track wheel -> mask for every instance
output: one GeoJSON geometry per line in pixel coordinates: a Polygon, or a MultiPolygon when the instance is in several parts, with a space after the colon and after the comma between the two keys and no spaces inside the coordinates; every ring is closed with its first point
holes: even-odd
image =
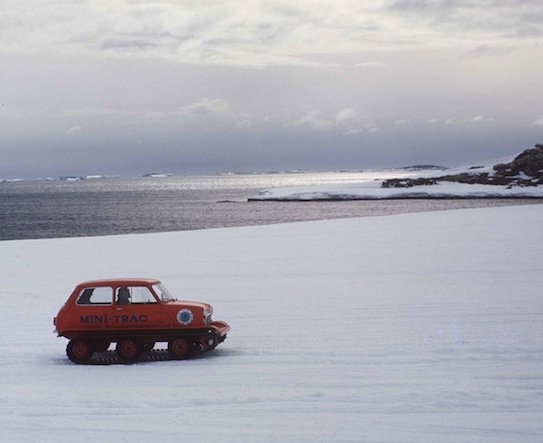
{"type": "Polygon", "coordinates": [[[82,339],[72,339],[68,344],[66,350],[67,355],[70,360],[75,363],[80,364],[88,363],[92,356],[93,350],[89,341],[82,339]]]}
{"type": "Polygon", "coordinates": [[[170,355],[173,359],[183,359],[188,357],[190,352],[190,347],[189,343],[186,339],[182,338],[178,338],[170,341],[168,345],[168,351],[170,355]]]}
{"type": "Polygon", "coordinates": [[[116,351],[120,360],[125,363],[132,363],[136,361],[140,356],[142,352],[143,347],[140,341],[136,339],[132,338],[125,338],[118,341],[116,347],[116,351]]]}
{"type": "Polygon", "coordinates": [[[217,346],[218,342],[215,336],[211,334],[206,334],[200,338],[200,343],[202,351],[202,352],[206,352],[211,350],[215,348],[217,346]]]}

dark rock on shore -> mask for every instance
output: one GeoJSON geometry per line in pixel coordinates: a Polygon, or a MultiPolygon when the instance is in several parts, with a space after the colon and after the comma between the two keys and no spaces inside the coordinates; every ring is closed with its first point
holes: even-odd
{"type": "Polygon", "coordinates": [[[432,185],[442,182],[455,182],[469,184],[476,184],[505,186],[509,188],[516,186],[520,187],[535,186],[543,184],[543,144],[536,144],[534,148],[527,149],[520,154],[510,163],[502,163],[494,165],[492,172],[485,172],[477,173],[477,168],[470,168],[469,172],[447,175],[431,178],[413,178],[391,179],[385,180],[382,184],[382,188],[406,188],[423,185],[432,185]]]}
{"type": "Polygon", "coordinates": [[[437,183],[439,179],[433,178],[405,178],[401,179],[388,179],[383,182],[382,185],[383,188],[409,188],[415,186],[429,185],[433,185],[437,183]]]}

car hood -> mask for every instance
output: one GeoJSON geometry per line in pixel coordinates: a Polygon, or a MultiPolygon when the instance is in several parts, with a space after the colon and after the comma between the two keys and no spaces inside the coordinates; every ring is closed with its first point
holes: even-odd
{"type": "Polygon", "coordinates": [[[210,305],[206,303],[189,301],[180,300],[176,300],[176,301],[167,302],[167,305],[170,306],[182,308],[190,308],[203,309],[210,308],[210,305]]]}

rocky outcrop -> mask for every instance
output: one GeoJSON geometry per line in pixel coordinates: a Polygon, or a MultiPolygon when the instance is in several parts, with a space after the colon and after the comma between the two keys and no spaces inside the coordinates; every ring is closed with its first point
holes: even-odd
{"type": "Polygon", "coordinates": [[[439,179],[435,178],[403,178],[401,179],[390,179],[384,180],[381,186],[384,188],[409,188],[415,186],[432,185],[437,184],[439,179]]]}
{"type": "Polygon", "coordinates": [[[470,184],[478,184],[504,186],[511,188],[515,186],[522,187],[543,185],[543,144],[536,144],[534,148],[527,149],[520,154],[510,163],[503,163],[494,165],[492,172],[477,172],[477,168],[470,168],[468,172],[457,174],[446,175],[432,178],[413,178],[393,179],[385,180],[382,184],[382,188],[406,188],[423,185],[432,185],[442,182],[454,182],[470,184]]]}
{"type": "Polygon", "coordinates": [[[505,164],[498,164],[493,167],[496,177],[500,177],[507,181],[521,185],[528,186],[543,184],[543,144],[536,144],[534,148],[525,151],[517,156],[511,163],[505,164]]]}

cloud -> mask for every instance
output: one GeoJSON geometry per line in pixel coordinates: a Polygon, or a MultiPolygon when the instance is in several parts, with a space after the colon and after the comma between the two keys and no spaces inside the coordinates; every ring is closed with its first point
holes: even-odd
{"type": "Polygon", "coordinates": [[[76,125],[78,126],[73,126],[68,129],[67,132],[68,134],[72,134],[77,133],[81,131],[81,126],[80,126],[76,125]]]}
{"type": "Polygon", "coordinates": [[[214,99],[204,98],[199,101],[181,108],[178,113],[185,116],[196,116],[198,117],[214,115],[231,115],[233,114],[230,107],[226,101],[219,99],[214,99]]]}
{"type": "Polygon", "coordinates": [[[410,36],[415,45],[425,44],[435,48],[450,48],[454,47],[466,50],[468,54],[483,55],[502,54],[524,46],[541,42],[543,31],[541,24],[543,17],[543,3],[538,0],[484,0],[478,1],[452,0],[398,0],[388,2],[388,12],[396,19],[399,30],[397,34],[406,39],[410,36]]]}
{"type": "Polygon", "coordinates": [[[353,67],[362,68],[379,68],[386,67],[387,65],[383,63],[377,62],[360,62],[362,63],[357,63],[353,65],[353,67]]]}
{"type": "Polygon", "coordinates": [[[451,117],[445,118],[440,118],[432,117],[434,118],[427,119],[425,122],[429,124],[436,125],[440,124],[445,125],[452,125],[456,123],[455,119],[451,117]]]}
{"type": "Polygon", "coordinates": [[[329,118],[324,116],[321,111],[311,109],[307,111],[302,117],[295,121],[295,126],[306,126],[312,129],[319,131],[326,131],[334,129],[334,121],[329,118]]]}
{"type": "Polygon", "coordinates": [[[505,45],[499,42],[494,43],[496,44],[489,44],[477,46],[468,50],[465,55],[467,57],[474,57],[497,56],[506,56],[519,48],[516,46],[511,46],[505,45]]]}
{"type": "Polygon", "coordinates": [[[420,10],[427,9],[429,5],[427,0],[398,0],[393,2],[389,7],[391,10],[402,11],[411,11],[415,10],[416,11],[420,10]]]}
{"type": "MultiPolygon", "coordinates": [[[[359,135],[363,133],[364,131],[360,128],[349,128],[351,129],[346,129],[343,133],[343,135],[348,135],[346,136],[353,135],[359,135]]],[[[373,128],[368,131],[368,132],[372,132],[373,128]]]]}
{"type": "Polygon", "coordinates": [[[490,117],[488,117],[481,115],[480,115],[473,117],[470,121],[470,122],[475,123],[490,123],[494,121],[494,118],[490,117]]]}
{"type": "Polygon", "coordinates": [[[344,123],[348,124],[357,122],[358,118],[358,114],[351,108],[346,108],[338,112],[338,113],[335,118],[336,122],[340,123],[344,123]]]}
{"type": "MultiPolygon", "coordinates": [[[[338,0],[332,9],[328,0],[309,0],[294,2],[279,0],[273,2],[232,0],[227,2],[121,1],[104,2],[97,0],[69,3],[62,0],[3,0],[3,13],[0,17],[0,49],[13,52],[29,51],[74,54],[105,53],[109,55],[163,58],[186,63],[259,67],[278,65],[331,66],[327,60],[313,61],[315,55],[336,53],[351,54],[379,50],[402,50],[426,47],[489,47],[531,44],[542,39],[543,3],[539,1],[489,0],[470,2],[455,0],[404,0],[373,2],[357,2],[338,0]]],[[[367,62],[354,65],[358,67],[380,67],[379,63],[367,62]]]]}
{"type": "Polygon", "coordinates": [[[339,111],[335,118],[335,121],[340,131],[345,135],[358,135],[364,133],[373,133],[381,131],[374,122],[367,118],[359,115],[354,109],[349,107],[339,111]]]}
{"type": "Polygon", "coordinates": [[[540,117],[533,122],[530,126],[543,126],[543,115],[541,115],[540,117]]]}
{"type": "Polygon", "coordinates": [[[224,99],[217,99],[203,98],[198,101],[178,109],[170,114],[185,119],[189,119],[193,122],[199,120],[210,128],[218,123],[223,123],[231,127],[234,126],[238,128],[247,129],[251,128],[258,122],[265,123],[265,119],[260,119],[246,112],[241,112],[233,110],[229,104],[224,99]]]}
{"type": "MultiPolygon", "coordinates": [[[[175,109],[170,111],[163,110],[159,111],[151,110],[143,108],[135,109],[116,107],[86,107],[75,110],[70,109],[62,113],[68,115],[74,114],[88,116],[125,116],[133,118],[139,116],[147,119],[156,120],[170,116],[193,117],[227,116],[232,117],[239,115],[233,111],[228,103],[224,100],[216,98],[213,99],[204,97],[197,101],[186,105],[179,106],[175,109]]],[[[76,130],[80,126],[76,126],[70,129],[76,130]]]]}
{"type": "Polygon", "coordinates": [[[350,106],[341,110],[334,115],[325,115],[322,111],[314,109],[308,109],[304,115],[295,122],[295,126],[305,126],[317,131],[335,131],[347,136],[358,135],[365,133],[369,133],[376,132],[381,130],[373,121],[366,117],[362,116],[350,106]]]}

